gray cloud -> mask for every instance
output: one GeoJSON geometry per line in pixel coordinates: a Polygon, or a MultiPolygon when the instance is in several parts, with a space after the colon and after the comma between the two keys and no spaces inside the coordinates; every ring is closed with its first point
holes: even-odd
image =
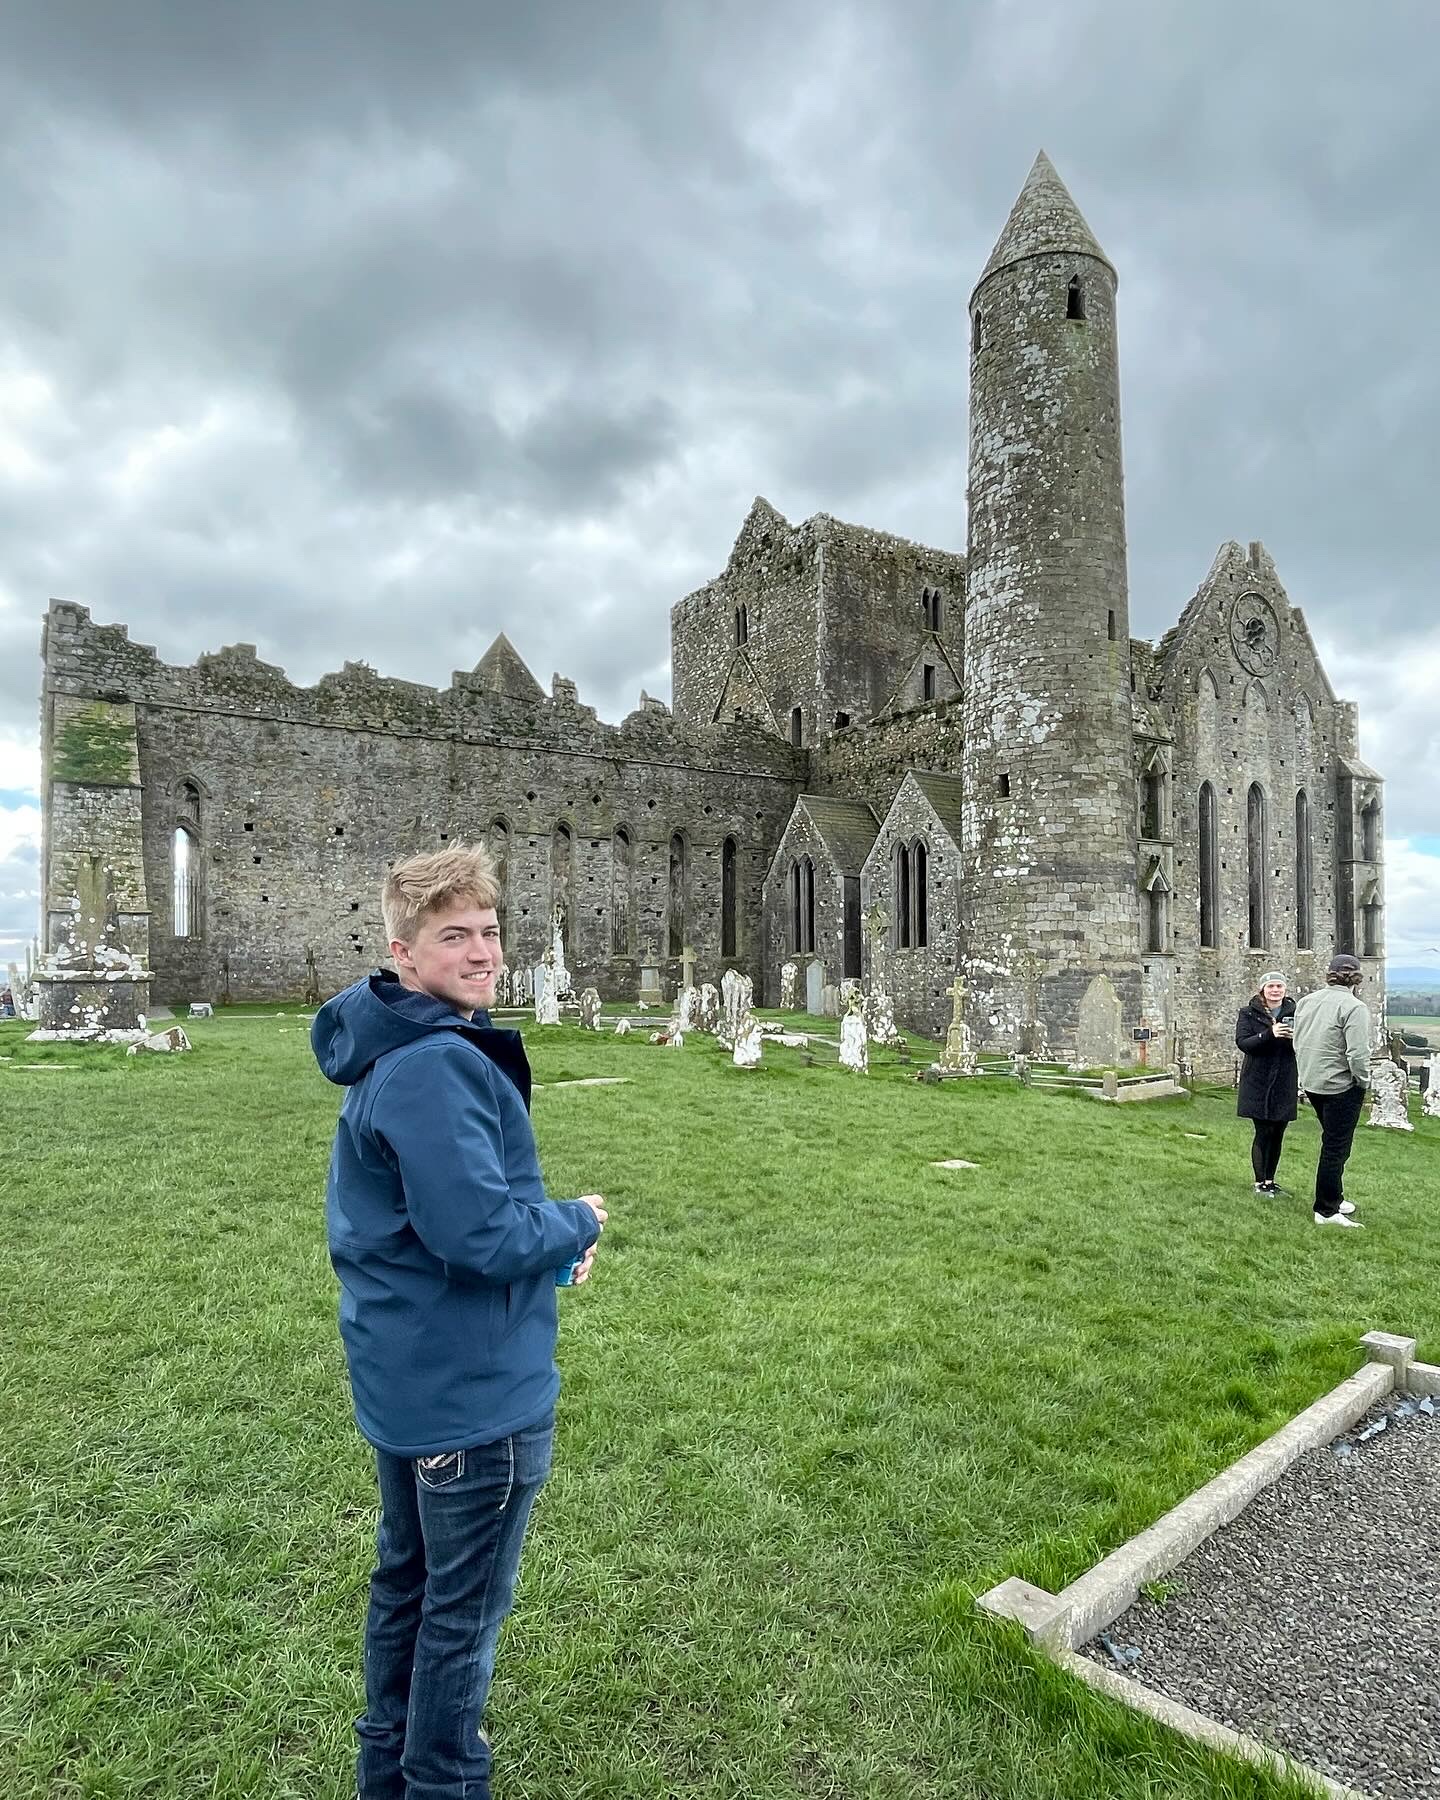
{"type": "Polygon", "coordinates": [[[1430,119],[1440,60],[1426,0],[1397,0],[1378,17],[1334,1],[1270,6],[905,1],[895,10],[803,2],[392,6],[387,0],[213,8],[135,0],[123,7],[34,0],[10,11],[0,90],[0,189],[9,226],[0,290],[0,723],[33,729],[38,618],[50,593],[80,599],[176,661],[241,637],[306,681],[351,655],[410,678],[443,682],[505,628],[544,681],[559,668],[610,718],[665,682],[668,604],[719,568],[754,491],[796,517],[821,508],[944,546],[963,547],[967,295],[1038,145],[1046,145],[1119,269],[1134,629],[1156,636],[1172,622],[1224,538],[1263,538],[1332,658],[1332,678],[1384,721],[1392,831],[1440,834],[1440,802],[1418,775],[1425,746],[1438,753],[1432,704],[1387,686],[1386,665],[1440,634],[1432,597],[1440,530],[1428,492],[1440,371],[1431,349],[1440,257],[1430,225],[1438,164],[1430,119]]]}

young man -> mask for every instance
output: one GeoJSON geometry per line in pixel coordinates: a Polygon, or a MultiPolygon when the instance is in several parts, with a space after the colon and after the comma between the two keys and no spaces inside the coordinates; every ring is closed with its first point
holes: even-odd
{"type": "Polygon", "coordinates": [[[1321,1120],[1322,1146],[1317,1170],[1313,1219],[1316,1224],[1360,1229],[1352,1203],[1343,1198],[1343,1177],[1369,1081],[1371,1054],[1371,1022],[1368,1008],[1357,998],[1364,972],[1356,956],[1341,953],[1331,960],[1324,987],[1299,999],[1293,1019],[1294,1049],[1300,1085],[1321,1120]]]}
{"type": "Polygon", "coordinates": [[[598,1195],[560,1202],[546,1198],[528,1114],[530,1071],[518,1032],[492,1029],[487,1011],[502,964],[494,868],[485,850],[458,846],[398,862],[383,881],[382,908],[396,975],[380,971],[328,1001],[315,1018],[311,1041],[325,1076],[347,1088],[333,1150],[326,1201],[330,1255],[341,1285],[340,1321],[359,1428],[375,1450],[382,1511],[365,1634],[366,1711],[357,1722],[359,1800],[490,1800],[490,1749],[481,1725],[501,1623],[509,1610],[531,1503],[549,1472],[556,1394],[557,1273],[587,1279],[607,1214],[598,1195]]]}

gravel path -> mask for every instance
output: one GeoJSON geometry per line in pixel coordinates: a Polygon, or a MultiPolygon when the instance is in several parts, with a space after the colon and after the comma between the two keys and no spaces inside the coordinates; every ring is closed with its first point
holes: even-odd
{"type": "Polygon", "coordinates": [[[1163,1600],[1143,1598],[1082,1652],[1113,1669],[1118,1655],[1132,1677],[1381,1800],[1440,1800],[1440,1401],[1432,1418],[1393,1397],[1336,1445],[1307,1454],[1169,1577],[1163,1600]],[[1357,1441],[1366,1423],[1384,1417],[1386,1429],[1362,1443],[1357,1441]]]}

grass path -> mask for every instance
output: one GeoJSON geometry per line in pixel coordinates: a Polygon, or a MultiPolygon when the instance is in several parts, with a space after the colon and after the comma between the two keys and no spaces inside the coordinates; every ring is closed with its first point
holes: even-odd
{"type": "MultiPolygon", "coordinates": [[[[925,1088],[880,1054],[865,1081],[776,1050],[748,1077],[698,1038],[678,1053],[567,1027],[527,1033],[540,1080],[623,1074],[627,1086],[540,1089],[534,1114],[551,1190],[605,1192],[614,1220],[589,1289],[564,1297],[557,1473],[541,1501],[490,1710],[503,1800],[900,1800],[1280,1796],[1273,1780],[1208,1758],[1073,1687],[973,1614],[970,1597],[1007,1573],[1059,1586],[1352,1370],[1364,1329],[1404,1330],[1440,1353],[1436,1260],[1440,1128],[1360,1133],[1350,1189],[1370,1227],[1363,1235],[1315,1232],[1303,1201],[1256,1201],[1232,1095],[1117,1109],[995,1081],[925,1088]],[[957,1155],[981,1166],[955,1174],[928,1165],[957,1155]]],[[[0,1134],[7,1148],[0,1221],[0,1791],[8,1800],[345,1799],[374,1506],[372,1474],[350,1419],[323,1236],[321,1189],[338,1096],[313,1071],[303,1019],[196,1021],[192,1057],[138,1058],[22,1044],[24,1026],[0,1026],[0,1134]]],[[[1311,1175],[1319,1133],[1308,1119],[1293,1129],[1281,1179],[1311,1175]]]]}

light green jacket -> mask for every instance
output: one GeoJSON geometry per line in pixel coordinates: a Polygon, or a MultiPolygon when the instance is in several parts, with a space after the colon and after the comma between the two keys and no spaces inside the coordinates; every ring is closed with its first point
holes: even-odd
{"type": "Polygon", "coordinates": [[[1294,1044],[1300,1087],[1306,1093],[1326,1095],[1344,1092],[1354,1084],[1368,1086],[1371,1060],[1371,1019],[1368,1007],[1348,987],[1327,985],[1298,999],[1294,1019],[1294,1044]]]}

